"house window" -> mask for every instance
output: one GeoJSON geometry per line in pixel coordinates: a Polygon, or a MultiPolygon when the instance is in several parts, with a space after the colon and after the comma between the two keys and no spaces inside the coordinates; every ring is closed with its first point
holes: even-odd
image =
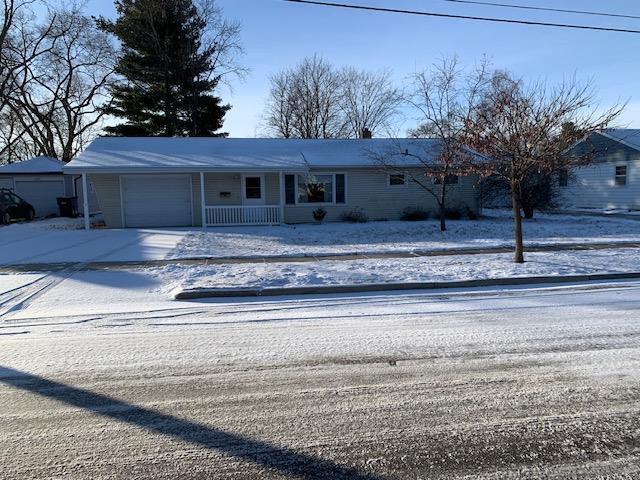
{"type": "Polygon", "coordinates": [[[559,172],[558,177],[559,185],[560,187],[564,187],[568,186],[568,170],[566,169],[561,169],[559,172]]]}
{"type": "Polygon", "coordinates": [[[404,174],[389,174],[388,177],[388,185],[391,186],[402,186],[406,185],[406,181],[405,176],[404,174]]]}
{"type": "Polygon", "coordinates": [[[285,175],[285,203],[294,205],[296,202],[296,180],[295,175],[285,175]]]}
{"type": "Polygon", "coordinates": [[[245,199],[261,199],[262,197],[261,181],[261,177],[245,177],[245,199]]]}
{"type": "Polygon", "coordinates": [[[615,168],[615,185],[618,186],[625,186],[627,183],[627,166],[625,165],[617,165],[615,168]]]}
{"type": "MultiPolygon", "coordinates": [[[[454,185],[459,183],[459,177],[456,175],[447,175],[445,178],[445,185],[454,185]]],[[[440,184],[442,183],[440,179],[436,178],[434,182],[436,184],[440,184]]]]}
{"type": "Polygon", "coordinates": [[[297,175],[297,190],[296,204],[345,204],[346,189],[345,174],[323,174],[297,175]]]}

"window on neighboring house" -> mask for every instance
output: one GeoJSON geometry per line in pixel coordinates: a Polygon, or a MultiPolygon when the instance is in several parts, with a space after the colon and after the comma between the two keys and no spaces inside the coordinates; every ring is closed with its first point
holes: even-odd
{"type": "MultiPolygon", "coordinates": [[[[447,175],[445,178],[445,185],[451,185],[458,184],[459,182],[459,177],[456,175],[447,175]]],[[[440,179],[436,178],[434,181],[435,184],[440,184],[442,183],[440,179]]]]}
{"type": "Polygon", "coordinates": [[[404,174],[389,174],[388,177],[388,185],[391,186],[402,186],[406,185],[406,181],[405,176],[404,174]]]}
{"type": "Polygon", "coordinates": [[[615,185],[618,186],[625,186],[627,183],[627,166],[625,165],[617,165],[615,168],[615,185]]]}
{"type": "Polygon", "coordinates": [[[559,184],[560,187],[564,187],[568,186],[568,170],[566,169],[561,169],[559,172],[558,178],[559,184]]]}
{"type": "MultiPolygon", "coordinates": [[[[316,203],[333,204],[345,204],[346,189],[345,174],[320,174],[297,175],[297,195],[295,199],[295,203],[300,204],[312,204],[316,203]]],[[[287,188],[287,179],[285,179],[285,188],[287,188]]],[[[287,201],[291,197],[287,194],[287,201]]]]}

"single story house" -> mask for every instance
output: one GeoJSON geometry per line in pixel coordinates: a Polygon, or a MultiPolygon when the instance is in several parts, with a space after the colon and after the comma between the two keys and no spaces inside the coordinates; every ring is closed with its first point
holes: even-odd
{"type": "Polygon", "coordinates": [[[561,195],[560,204],[566,208],[619,209],[640,210],[640,129],[611,129],[593,134],[579,142],[571,149],[570,153],[594,155],[594,161],[591,165],[575,169],[571,172],[559,175],[561,195]]]}
{"type": "MultiPolygon", "coordinates": [[[[37,216],[42,217],[58,214],[57,197],[74,196],[82,197],[82,189],[79,181],[81,177],[63,174],[63,162],[55,158],[40,156],[31,159],[0,166],[0,188],[6,188],[10,189],[33,206],[37,216]]],[[[97,209],[97,199],[89,186],[90,192],[89,199],[90,211],[97,209]]]]}
{"type": "MultiPolygon", "coordinates": [[[[340,220],[343,213],[358,208],[371,219],[398,219],[408,206],[437,211],[435,200],[419,186],[410,180],[410,172],[420,168],[413,154],[436,157],[438,141],[429,139],[413,140],[371,139],[353,140],[182,138],[149,137],[145,138],[103,137],[93,141],[86,150],[64,167],[65,174],[82,175],[83,182],[93,183],[105,222],[109,228],[248,225],[313,222],[313,211],[321,206],[327,213],[326,221],[340,220]],[[402,168],[408,172],[384,170],[375,159],[375,155],[385,151],[402,151],[402,168]]],[[[451,179],[449,205],[463,206],[476,213],[480,209],[476,176],[451,179]]]]}

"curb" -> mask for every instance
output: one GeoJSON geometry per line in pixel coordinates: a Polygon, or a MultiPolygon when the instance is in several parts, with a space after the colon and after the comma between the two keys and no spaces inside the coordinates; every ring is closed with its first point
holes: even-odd
{"type": "Polygon", "coordinates": [[[293,287],[244,288],[199,288],[174,290],[173,296],[175,300],[187,300],[203,298],[248,297],[322,294],[347,293],[359,293],[404,290],[426,290],[456,288],[467,288],[491,286],[502,286],[536,284],[553,284],[592,281],[634,279],[640,279],[640,272],[630,272],[628,273],[616,273],[581,275],[524,277],[434,282],[387,283],[351,285],[336,285],[293,287]]]}

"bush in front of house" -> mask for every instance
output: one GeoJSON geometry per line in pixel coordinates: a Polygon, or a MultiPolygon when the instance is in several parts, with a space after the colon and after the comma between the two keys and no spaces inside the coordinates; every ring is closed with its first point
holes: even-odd
{"type": "Polygon", "coordinates": [[[459,220],[465,218],[472,220],[478,220],[478,214],[466,205],[457,205],[459,206],[447,208],[445,211],[445,218],[449,220],[459,220]]]}
{"type": "Polygon", "coordinates": [[[346,211],[341,214],[341,220],[352,223],[366,223],[370,220],[363,209],[359,207],[355,207],[354,209],[346,211]]]}
{"type": "Polygon", "coordinates": [[[319,222],[323,221],[327,214],[326,210],[322,208],[318,208],[312,212],[313,217],[315,221],[319,222]]]}
{"type": "Polygon", "coordinates": [[[407,221],[421,221],[426,220],[430,218],[430,212],[419,207],[408,207],[404,209],[400,220],[407,221]]]}

